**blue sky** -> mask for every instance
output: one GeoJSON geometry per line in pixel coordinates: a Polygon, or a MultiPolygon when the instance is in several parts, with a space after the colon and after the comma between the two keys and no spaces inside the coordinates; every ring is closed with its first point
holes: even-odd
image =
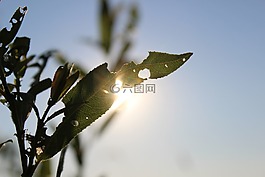
{"type": "MultiPolygon", "coordinates": [[[[156,84],[156,93],[136,95],[136,100],[130,107],[120,113],[119,117],[106,134],[96,141],[89,154],[87,173],[91,176],[98,176],[102,174],[118,177],[160,177],[164,176],[173,177],[177,176],[186,177],[247,177],[251,176],[260,177],[265,176],[265,143],[264,139],[265,129],[264,111],[265,99],[264,67],[265,35],[265,2],[261,0],[231,1],[188,0],[184,1],[128,1],[123,1],[125,5],[131,2],[137,2],[140,12],[140,23],[135,35],[135,46],[131,52],[131,58],[140,61],[146,57],[149,51],[159,51],[173,53],[181,53],[191,51],[195,54],[185,65],[176,72],[163,79],[147,82],[156,84]]],[[[92,37],[97,35],[96,17],[97,9],[97,1],[66,1],[58,0],[51,3],[44,1],[13,1],[3,0],[0,4],[0,24],[1,28],[7,25],[10,17],[19,5],[28,5],[29,9],[19,34],[32,37],[32,44],[30,52],[38,54],[50,48],[57,48],[64,52],[72,61],[80,63],[90,69],[104,62],[104,56],[94,47],[85,45],[81,39],[85,37],[92,37]]],[[[71,176],[76,169],[72,169],[73,164],[67,163],[65,176],[71,176]]],[[[51,62],[51,68],[47,75],[54,72],[56,64],[51,62]]],[[[0,129],[12,132],[12,124],[8,130],[2,123],[0,129]]],[[[84,137],[89,136],[89,132],[84,132],[84,137]]],[[[113,0],[113,5],[121,1],[113,0]]],[[[8,117],[4,117],[4,122],[8,122],[8,117]]],[[[66,157],[71,162],[71,154],[66,157]]],[[[97,127],[96,122],[92,129],[97,127]]]]}

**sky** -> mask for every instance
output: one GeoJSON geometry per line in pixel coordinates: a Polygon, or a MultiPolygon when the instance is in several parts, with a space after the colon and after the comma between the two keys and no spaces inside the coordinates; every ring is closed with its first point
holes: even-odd
{"type": "MultiPolygon", "coordinates": [[[[265,2],[261,0],[231,1],[226,0],[220,1],[205,0],[167,1],[139,1],[127,0],[123,2],[126,8],[132,1],[138,5],[140,12],[140,22],[135,34],[135,45],[130,53],[131,59],[139,62],[148,56],[148,51],[157,51],[175,53],[193,52],[194,54],[189,61],[177,71],[165,78],[146,82],[156,86],[156,93],[136,94],[127,108],[121,111],[118,117],[104,135],[94,141],[93,146],[89,146],[86,160],[87,166],[84,171],[85,176],[97,177],[104,175],[111,177],[173,177],[177,176],[184,177],[247,177],[251,176],[264,177],[265,173],[265,143],[264,139],[265,131],[265,106],[264,58],[265,44],[265,2]]],[[[88,37],[97,38],[97,1],[81,1],[57,0],[52,2],[42,1],[15,1],[1,0],[0,5],[0,27],[8,26],[9,19],[17,7],[27,5],[29,9],[18,36],[25,35],[31,37],[31,46],[30,53],[40,54],[48,49],[56,48],[63,52],[71,61],[82,64],[88,71],[106,60],[99,50],[82,42],[82,39],[88,37]]],[[[0,125],[0,133],[12,137],[14,129],[6,112],[7,117],[2,117],[3,121],[0,125]]],[[[77,169],[72,163],[73,156],[71,152],[66,158],[65,171],[62,176],[73,176],[77,169]]],[[[56,62],[51,62],[51,66],[45,74],[51,77],[57,66],[56,62]]],[[[85,131],[83,136],[85,140],[91,138],[90,131],[85,131]]],[[[97,128],[97,122],[90,126],[92,130],[97,128]]],[[[112,0],[113,5],[122,1],[112,0]]],[[[46,101],[40,101],[41,105],[46,101]]]]}

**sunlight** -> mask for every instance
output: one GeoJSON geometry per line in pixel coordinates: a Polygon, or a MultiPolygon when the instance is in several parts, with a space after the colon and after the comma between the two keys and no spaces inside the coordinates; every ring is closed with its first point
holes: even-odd
{"type": "Polygon", "coordinates": [[[122,107],[126,105],[127,106],[132,102],[133,98],[133,87],[126,86],[126,83],[124,86],[123,82],[117,79],[114,86],[112,88],[113,93],[115,93],[115,97],[116,97],[114,102],[111,108],[115,110],[118,109],[122,106],[122,107]]]}

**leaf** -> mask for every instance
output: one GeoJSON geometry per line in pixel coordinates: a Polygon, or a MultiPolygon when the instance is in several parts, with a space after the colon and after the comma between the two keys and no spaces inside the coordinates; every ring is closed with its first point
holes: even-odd
{"type": "Polygon", "coordinates": [[[134,30],[136,26],[139,19],[139,15],[137,6],[136,5],[132,5],[130,11],[130,19],[128,21],[127,27],[127,31],[129,31],[134,30]]]}
{"type": "Polygon", "coordinates": [[[17,33],[22,23],[24,17],[27,11],[27,7],[19,7],[14,14],[11,19],[10,22],[12,25],[11,30],[9,31],[5,28],[0,31],[0,44],[3,44],[0,46],[4,47],[6,46],[13,40],[17,33]]]}
{"type": "Polygon", "coordinates": [[[109,53],[112,46],[113,32],[113,30],[117,15],[120,10],[121,6],[117,5],[116,7],[111,9],[109,4],[108,1],[109,0],[101,0],[100,3],[100,11],[99,9],[100,15],[99,14],[100,20],[99,18],[100,25],[100,42],[101,46],[105,53],[109,53]]]}
{"type": "Polygon", "coordinates": [[[93,122],[108,110],[112,104],[114,100],[114,95],[111,93],[108,94],[103,91],[108,90],[115,81],[115,73],[110,73],[107,67],[106,63],[96,68],[85,76],[81,81],[79,81],[75,87],[67,93],[67,95],[62,99],[66,107],[65,117],[62,123],[57,127],[55,133],[51,136],[50,143],[46,147],[43,154],[38,159],[43,160],[50,158],[60,151],[64,147],[79,133],[93,122]]]}
{"type": "Polygon", "coordinates": [[[51,88],[51,91],[49,105],[53,105],[63,97],[74,83],[75,83],[79,76],[79,72],[72,73],[73,65],[69,67],[67,62],[65,65],[58,68],[54,76],[51,88]]]}
{"type": "Polygon", "coordinates": [[[16,50],[20,53],[16,54],[20,56],[23,55],[25,55],[26,56],[29,50],[30,46],[30,38],[26,37],[16,37],[12,45],[11,46],[11,50],[14,50],[12,51],[16,50]]]}
{"type": "Polygon", "coordinates": [[[100,23],[101,39],[101,43],[102,47],[106,53],[108,53],[110,48],[112,35],[113,23],[113,17],[111,17],[110,12],[109,5],[107,0],[101,0],[100,11],[100,23]]]}
{"type": "Polygon", "coordinates": [[[35,96],[40,93],[51,87],[52,82],[50,78],[47,78],[39,82],[34,85],[29,89],[28,93],[34,96],[35,96]]]}
{"type": "Polygon", "coordinates": [[[188,53],[179,55],[155,52],[150,52],[148,57],[140,64],[136,64],[132,62],[124,65],[121,70],[115,73],[111,73],[107,68],[107,63],[103,64],[93,70],[89,73],[71,90],[70,90],[62,100],[65,105],[65,117],[56,129],[56,130],[52,135],[50,141],[46,146],[42,155],[38,156],[38,160],[45,160],[51,158],[69,143],[74,137],[106,112],[110,108],[114,101],[114,93],[110,92],[117,78],[126,84],[133,85],[141,83],[144,79],[138,77],[139,72],[144,69],[150,69],[150,78],[153,79],[160,78],[168,75],[180,67],[191,57],[192,53],[188,53]]]}
{"type": "Polygon", "coordinates": [[[29,116],[32,109],[32,107],[34,104],[34,96],[32,94],[20,92],[20,93],[17,94],[20,96],[21,100],[18,100],[14,102],[15,106],[16,106],[16,110],[19,116],[19,120],[23,120],[23,125],[29,116]]]}
{"type": "Polygon", "coordinates": [[[186,62],[192,55],[192,53],[187,53],[179,55],[171,54],[156,52],[149,52],[149,56],[140,64],[139,68],[144,69],[146,68],[150,70],[150,79],[154,79],[161,78],[170,74],[176,70],[186,62]]]}
{"type": "Polygon", "coordinates": [[[33,77],[34,80],[32,84],[31,82],[31,86],[39,82],[40,80],[40,78],[44,70],[44,68],[45,68],[50,57],[53,57],[56,53],[58,51],[54,50],[50,50],[48,51],[43,54],[38,58],[41,61],[30,65],[27,67],[37,67],[38,69],[38,70],[34,76],[33,77]]]}
{"type": "Polygon", "coordinates": [[[22,60],[17,63],[15,68],[13,70],[14,73],[17,78],[22,78],[25,74],[27,67],[28,69],[28,64],[34,57],[35,56],[31,56],[22,60]]]}
{"type": "Polygon", "coordinates": [[[2,143],[0,143],[0,149],[4,146],[6,145],[4,144],[11,142],[9,143],[13,143],[13,140],[10,139],[2,143]]]}

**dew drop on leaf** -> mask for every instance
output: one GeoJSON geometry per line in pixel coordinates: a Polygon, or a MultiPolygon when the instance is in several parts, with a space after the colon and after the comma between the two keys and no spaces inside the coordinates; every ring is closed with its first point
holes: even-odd
{"type": "Polygon", "coordinates": [[[71,124],[76,127],[77,125],[78,127],[79,123],[77,120],[73,120],[72,122],[71,120],[71,124]]]}
{"type": "Polygon", "coordinates": [[[168,68],[168,65],[167,64],[163,65],[167,68],[168,68]]]}
{"type": "Polygon", "coordinates": [[[133,72],[136,72],[135,68],[134,70],[133,68],[133,72]]]}
{"type": "Polygon", "coordinates": [[[186,58],[183,58],[182,61],[185,62],[186,60],[186,58]]]}
{"type": "Polygon", "coordinates": [[[107,90],[103,90],[104,93],[108,94],[109,92],[107,90]]]}
{"type": "Polygon", "coordinates": [[[84,118],[87,120],[90,118],[88,117],[84,118]]]}

